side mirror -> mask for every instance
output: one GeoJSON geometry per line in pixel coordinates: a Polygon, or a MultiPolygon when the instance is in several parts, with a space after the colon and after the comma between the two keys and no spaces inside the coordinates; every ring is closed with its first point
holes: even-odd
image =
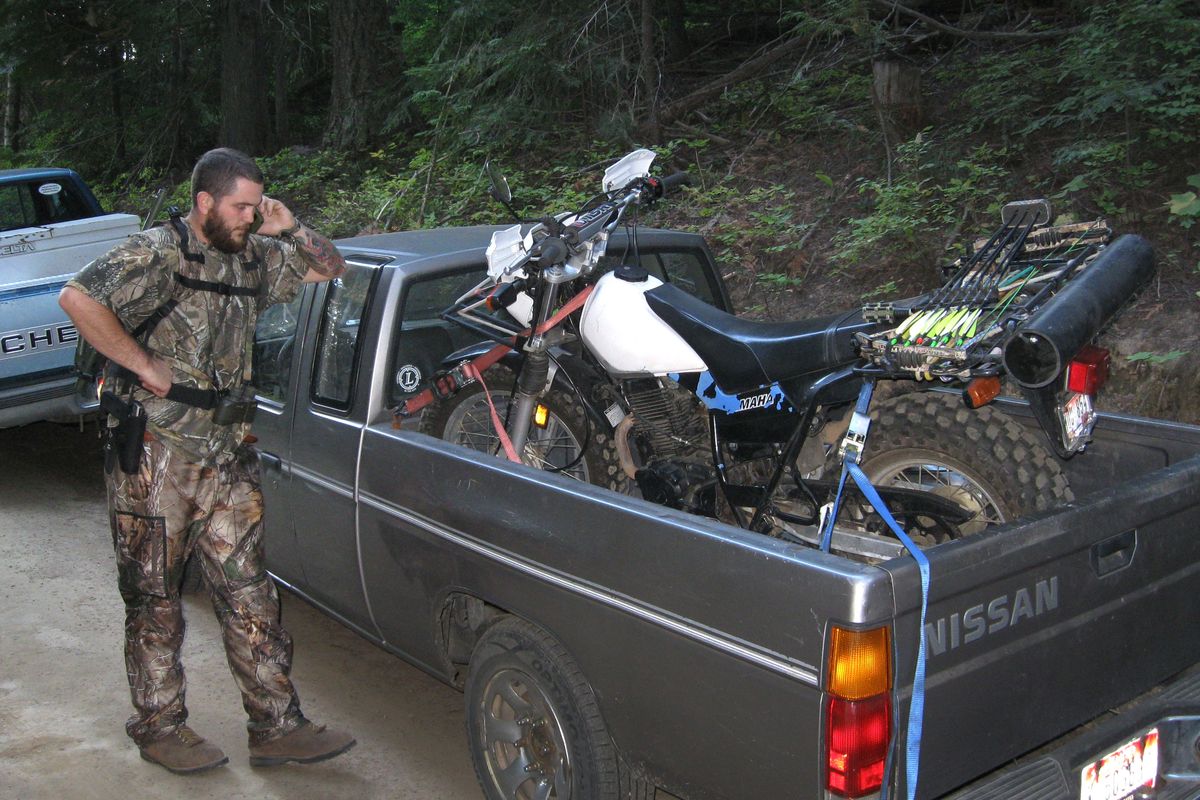
{"type": "Polygon", "coordinates": [[[484,163],[490,182],[490,192],[491,196],[506,207],[512,203],[512,194],[507,179],[499,169],[489,160],[484,163]]]}

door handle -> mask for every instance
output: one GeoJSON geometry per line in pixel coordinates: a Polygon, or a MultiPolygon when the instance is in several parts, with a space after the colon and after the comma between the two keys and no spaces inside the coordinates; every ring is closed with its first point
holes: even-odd
{"type": "Polygon", "coordinates": [[[1135,555],[1137,543],[1137,530],[1133,529],[1109,538],[1095,544],[1091,548],[1091,561],[1093,570],[1098,577],[1103,577],[1123,569],[1130,565],[1135,555]]]}
{"type": "Polygon", "coordinates": [[[273,473],[279,475],[283,475],[283,464],[282,460],[279,456],[269,452],[263,451],[259,451],[259,460],[264,472],[273,473]]]}

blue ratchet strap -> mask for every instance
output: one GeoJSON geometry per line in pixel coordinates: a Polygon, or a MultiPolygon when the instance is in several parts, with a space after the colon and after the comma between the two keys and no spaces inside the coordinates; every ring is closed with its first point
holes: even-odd
{"type": "MultiPolygon", "coordinates": [[[[844,458],[837,491],[834,502],[826,522],[820,545],[820,549],[825,552],[829,552],[835,523],[842,501],[844,489],[848,475],[847,466],[849,459],[844,458]]],[[[873,393],[874,385],[873,380],[865,380],[862,387],[856,404],[855,413],[867,415],[873,393]]]]}
{"type": "MultiPolygon", "coordinates": [[[[906,800],[914,800],[918,782],[924,706],[926,663],[925,628],[930,580],[930,571],[928,559],[897,522],[876,490],[853,458],[845,457],[843,463],[837,494],[822,536],[821,550],[829,552],[834,525],[839,512],[847,476],[851,477],[869,503],[897,537],[917,563],[921,581],[921,603],[918,654],[913,681],[913,688],[908,718],[906,745],[906,800]]],[[[866,380],[863,385],[856,406],[856,413],[867,415],[874,386],[872,380],[866,380]]],[[[880,800],[887,800],[888,794],[886,776],[891,773],[893,751],[889,750],[885,768],[885,781],[881,789],[880,800]]]]}
{"type": "MultiPolygon", "coordinates": [[[[921,581],[921,605],[917,662],[914,673],[912,695],[908,718],[906,745],[906,784],[908,800],[914,800],[917,786],[922,732],[925,689],[926,651],[924,634],[930,582],[930,569],[927,557],[896,522],[880,496],[857,464],[847,462],[845,467],[868,501],[901,541],[917,563],[921,581]]],[[[886,783],[880,800],[887,800],[886,783]]]]}

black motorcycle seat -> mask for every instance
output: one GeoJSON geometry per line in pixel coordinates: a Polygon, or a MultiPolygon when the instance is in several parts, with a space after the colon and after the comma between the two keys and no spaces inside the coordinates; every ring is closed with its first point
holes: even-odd
{"type": "Polygon", "coordinates": [[[727,393],[737,394],[817,371],[829,370],[852,361],[856,358],[853,336],[854,332],[876,329],[878,324],[864,322],[860,310],[812,319],[782,322],[762,322],[743,319],[718,309],[671,284],[664,284],[644,293],[650,308],[684,340],[704,360],[717,384],[727,393]]]}

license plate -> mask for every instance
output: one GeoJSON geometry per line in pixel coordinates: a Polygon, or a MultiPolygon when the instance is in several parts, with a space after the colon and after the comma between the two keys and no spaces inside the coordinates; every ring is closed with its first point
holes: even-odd
{"type": "Polygon", "coordinates": [[[1081,774],[1081,800],[1124,800],[1143,787],[1153,787],[1156,782],[1158,767],[1158,729],[1153,729],[1083,768],[1081,774]]]}
{"type": "Polygon", "coordinates": [[[1079,449],[1090,439],[1096,418],[1091,396],[1086,394],[1073,393],[1059,406],[1063,429],[1063,446],[1072,453],[1079,449]]]}

